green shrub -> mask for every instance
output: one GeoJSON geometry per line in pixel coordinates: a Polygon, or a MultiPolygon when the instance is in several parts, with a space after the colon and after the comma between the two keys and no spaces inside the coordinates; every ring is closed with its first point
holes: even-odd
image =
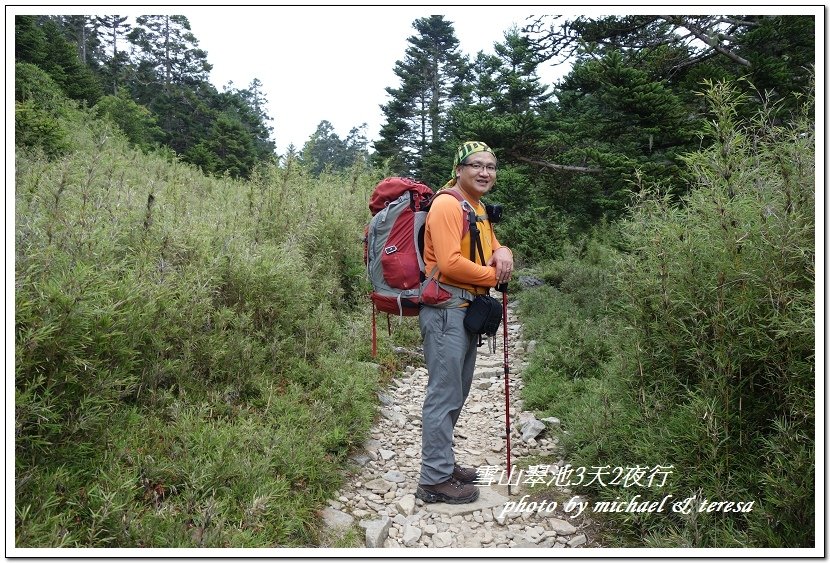
{"type": "Polygon", "coordinates": [[[15,143],[16,147],[41,150],[50,157],[57,157],[69,151],[71,146],[68,133],[65,127],[61,121],[53,117],[52,113],[34,106],[32,103],[15,103],[15,143]]]}
{"type": "Polygon", "coordinates": [[[110,95],[104,96],[95,104],[94,109],[99,117],[105,117],[113,121],[124,133],[132,145],[146,151],[157,147],[165,134],[157,124],[155,118],[147,108],[136,103],[130,98],[125,91],[121,90],[116,96],[110,95]]]}
{"type": "Polygon", "coordinates": [[[374,414],[379,372],[353,358],[366,356],[369,334],[363,310],[336,309],[356,287],[354,267],[362,258],[363,215],[341,211],[363,207],[373,179],[368,174],[332,176],[319,183],[300,169],[265,167],[254,184],[206,177],[190,166],[131,149],[109,124],[83,116],[66,131],[74,148],[56,161],[32,151],[18,151],[16,165],[15,467],[16,545],[20,547],[196,547],[260,547],[313,545],[317,540],[317,511],[340,484],[346,455],[365,438],[374,414]]]}
{"type": "MultiPolygon", "coordinates": [[[[638,391],[694,408],[690,417],[661,436],[657,446],[672,454],[675,465],[684,469],[677,486],[714,498],[757,501],[758,512],[749,516],[718,516],[683,534],[694,539],[694,545],[726,545],[730,540],[720,532],[729,529],[752,545],[802,547],[813,544],[813,527],[805,526],[804,507],[813,506],[813,489],[795,485],[812,472],[811,440],[789,441],[778,435],[783,428],[810,437],[814,418],[813,358],[814,326],[813,174],[811,128],[808,122],[797,122],[791,127],[778,127],[764,114],[756,125],[735,123],[735,100],[727,86],[715,86],[708,96],[717,116],[710,134],[716,141],[715,147],[686,158],[699,183],[680,209],[660,199],[645,200],[628,225],[632,254],[621,270],[621,289],[630,298],[625,314],[638,349],[634,357],[644,373],[638,391]],[[760,476],[783,463],[787,470],[787,500],[781,505],[782,474],[763,480],[760,476]],[[760,527],[758,514],[771,513],[774,505],[777,518],[760,527]],[[779,451],[786,443],[786,463],[769,451],[779,451]],[[692,467],[706,468],[698,473],[687,470],[692,467]]],[[[656,411],[656,420],[666,420],[672,415],[656,411]]]]}
{"type": "Polygon", "coordinates": [[[56,114],[56,117],[60,116],[67,102],[67,98],[60,86],[53,80],[49,74],[34,64],[17,62],[15,66],[15,101],[20,102],[30,102],[35,106],[44,110],[48,110],[56,114]]]}
{"type": "MultiPolygon", "coordinates": [[[[543,267],[541,276],[555,287],[535,291],[532,303],[524,308],[529,332],[541,340],[526,377],[527,405],[562,418],[567,459],[578,466],[673,466],[669,487],[651,492],[719,501],[754,502],[749,513],[625,514],[611,517],[634,541],[664,547],[810,547],[814,545],[815,373],[814,136],[810,100],[804,100],[803,114],[785,117],[763,107],[753,122],[739,122],[737,106],[746,102],[727,85],[712,85],[706,95],[714,116],[707,131],[712,147],[684,157],[690,173],[696,180],[688,196],[679,202],[654,191],[643,194],[621,227],[620,253],[608,252],[596,241],[592,252],[579,252],[543,267]],[[594,271],[600,263],[605,275],[594,271]]],[[[595,486],[588,491],[599,499],[612,500],[635,492],[595,486]]]]}

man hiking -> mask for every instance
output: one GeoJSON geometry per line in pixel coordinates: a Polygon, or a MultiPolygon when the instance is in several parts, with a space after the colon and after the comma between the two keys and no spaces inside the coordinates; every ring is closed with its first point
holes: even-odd
{"type": "MultiPolygon", "coordinates": [[[[479,489],[473,484],[477,478],[476,469],[458,466],[453,451],[453,431],[471,387],[475,365],[479,336],[467,330],[463,324],[468,302],[464,301],[459,307],[434,307],[423,303],[419,317],[419,321],[429,376],[422,414],[422,465],[416,496],[426,502],[468,503],[478,499],[479,489]]],[[[454,156],[452,178],[440,190],[452,190],[462,197],[435,197],[426,219],[424,246],[425,272],[436,272],[441,284],[461,288],[474,295],[486,294],[490,288],[509,281],[513,268],[513,253],[497,241],[481,198],[496,184],[497,160],[492,150],[483,142],[467,141],[458,148],[454,156]],[[472,209],[477,217],[481,255],[476,261],[470,260],[471,230],[463,228],[468,220],[466,209],[472,209]]]]}

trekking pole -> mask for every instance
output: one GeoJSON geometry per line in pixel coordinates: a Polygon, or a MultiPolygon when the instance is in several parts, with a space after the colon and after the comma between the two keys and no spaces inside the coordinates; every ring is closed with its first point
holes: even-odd
{"type": "Polygon", "coordinates": [[[374,301],[372,301],[372,322],[371,326],[372,336],[372,345],[371,350],[372,358],[375,358],[377,354],[377,345],[376,322],[376,309],[374,301]]]}
{"type": "Polygon", "coordinates": [[[512,471],[511,462],[511,440],[509,388],[509,364],[508,341],[507,312],[507,282],[496,288],[502,292],[502,304],[504,365],[505,404],[506,442],[507,468],[507,488],[508,496],[511,496],[511,488],[510,479],[512,471]]]}

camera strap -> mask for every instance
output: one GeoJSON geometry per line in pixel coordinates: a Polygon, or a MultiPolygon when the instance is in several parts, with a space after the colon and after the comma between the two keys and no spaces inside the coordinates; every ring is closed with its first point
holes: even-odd
{"type": "Polygon", "coordinates": [[[481,265],[484,265],[484,256],[482,244],[480,238],[480,230],[477,224],[477,217],[474,211],[470,210],[468,213],[470,228],[470,260],[477,263],[476,250],[481,258],[481,265]]]}
{"type": "MultiPolygon", "coordinates": [[[[485,260],[482,242],[481,241],[481,232],[477,224],[479,220],[483,221],[487,220],[487,216],[479,217],[471,207],[467,210],[470,227],[470,260],[477,263],[476,250],[481,260],[481,265],[485,265],[485,260]]],[[[495,353],[496,345],[495,333],[487,337],[488,345],[488,349],[491,353],[495,353]]],[[[479,333],[477,346],[481,346],[485,337],[479,333]]],[[[484,295],[489,295],[489,290],[486,290],[484,295]]]]}

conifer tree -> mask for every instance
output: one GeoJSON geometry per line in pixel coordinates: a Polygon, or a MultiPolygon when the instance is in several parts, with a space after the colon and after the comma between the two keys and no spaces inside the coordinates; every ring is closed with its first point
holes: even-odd
{"type": "MultiPolygon", "coordinates": [[[[207,62],[207,53],[198,48],[198,41],[190,30],[190,24],[186,17],[179,15],[143,15],[136,19],[136,27],[129,33],[129,40],[137,49],[130,87],[136,99],[159,116],[159,125],[166,132],[168,145],[180,154],[190,154],[192,148],[209,136],[216,137],[214,122],[216,115],[214,106],[216,91],[208,82],[208,74],[211,67],[207,62]]],[[[222,135],[227,135],[226,130],[222,128],[222,135]]]]}
{"type": "Polygon", "coordinates": [[[334,171],[347,169],[360,159],[368,158],[367,148],[368,142],[365,135],[366,124],[352,128],[345,139],[340,138],[329,121],[323,120],[303,147],[302,159],[308,166],[312,174],[318,175],[325,170],[330,170],[334,171]]]}
{"type": "Polygon", "coordinates": [[[273,120],[266,111],[268,100],[263,90],[263,84],[258,78],[254,78],[246,89],[234,90],[228,86],[220,97],[220,104],[224,111],[230,111],[246,128],[250,133],[254,141],[258,158],[272,158],[275,154],[275,144],[272,138],[273,128],[270,124],[273,120]]]}
{"type": "Polygon", "coordinates": [[[36,16],[26,15],[15,15],[15,61],[19,63],[29,63],[40,66],[45,60],[47,51],[46,35],[42,27],[38,22],[36,16]]]}
{"type": "Polygon", "coordinates": [[[110,55],[104,55],[103,61],[106,69],[106,80],[109,84],[111,93],[116,94],[120,83],[120,71],[129,62],[127,53],[119,48],[121,39],[126,45],[126,38],[132,27],[127,21],[129,17],[118,15],[95,16],[94,21],[102,32],[101,37],[104,52],[110,55]]]}
{"type": "Polygon", "coordinates": [[[542,84],[538,72],[538,68],[542,60],[530,46],[528,38],[519,34],[515,27],[505,32],[504,41],[494,45],[495,55],[478,54],[471,73],[474,78],[464,104],[457,106],[454,112],[453,134],[457,139],[473,137],[486,139],[491,146],[507,149],[513,157],[525,155],[536,145],[542,133],[542,114],[549,103],[550,94],[546,85],[542,84]]]}
{"type": "Polygon", "coordinates": [[[374,145],[380,160],[390,159],[395,173],[419,177],[428,182],[438,183],[447,171],[426,166],[428,156],[442,151],[447,127],[446,114],[449,108],[461,98],[463,81],[467,67],[466,59],[459,50],[459,45],[452,24],[439,15],[417,19],[413,24],[418,34],[409,37],[404,59],[397,62],[393,71],[400,80],[400,86],[386,88],[391,100],[382,107],[386,120],[380,131],[380,140],[374,145]]]}
{"type": "Polygon", "coordinates": [[[82,64],[86,65],[94,69],[98,66],[95,57],[95,53],[100,47],[100,40],[98,36],[97,29],[94,19],[89,16],[81,15],[68,15],[66,16],[57,16],[56,20],[63,29],[67,40],[76,45],[78,56],[82,64]]]}
{"type": "Polygon", "coordinates": [[[208,81],[211,66],[207,61],[207,53],[198,47],[198,41],[191,31],[189,20],[183,15],[146,15],[137,17],[137,26],[129,35],[130,41],[140,48],[139,60],[148,64],[152,67],[165,92],[169,93],[173,84],[196,84],[208,81]]]}
{"type": "Polygon", "coordinates": [[[16,45],[15,50],[17,62],[26,62],[36,65],[49,74],[52,79],[61,87],[65,95],[71,99],[84,101],[90,105],[94,104],[102,94],[98,81],[90,69],[82,64],[74,47],[66,39],[58,21],[43,17],[39,23],[37,16],[17,16],[15,22],[16,45]]]}
{"type": "Polygon", "coordinates": [[[319,123],[317,128],[308,141],[304,144],[302,152],[302,159],[309,167],[310,172],[317,176],[325,170],[334,168],[336,160],[338,154],[343,151],[343,142],[336,133],[331,123],[326,120],[324,120],[319,123]]]}

